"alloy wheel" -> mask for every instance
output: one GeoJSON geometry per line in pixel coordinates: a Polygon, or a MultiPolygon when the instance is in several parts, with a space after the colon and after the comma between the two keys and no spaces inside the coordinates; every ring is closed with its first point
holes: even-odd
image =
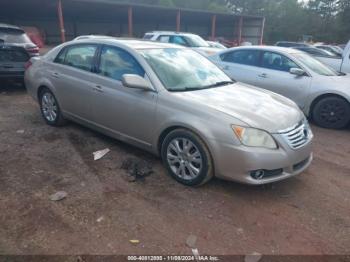
{"type": "Polygon", "coordinates": [[[44,93],[41,100],[42,106],[42,111],[44,116],[48,121],[53,122],[56,120],[58,114],[58,110],[55,98],[53,96],[51,93],[45,92],[47,93],[44,93]]]}
{"type": "Polygon", "coordinates": [[[185,138],[175,138],[168,144],[166,157],[169,165],[174,174],[180,178],[186,180],[191,180],[196,178],[200,173],[203,166],[203,158],[199,150],[194,143],[192,143],[189,139],[185,138]]]}

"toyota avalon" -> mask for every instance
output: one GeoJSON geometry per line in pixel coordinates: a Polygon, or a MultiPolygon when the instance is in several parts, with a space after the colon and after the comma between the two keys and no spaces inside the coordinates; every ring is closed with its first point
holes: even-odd
{"type": "Polygon", "coordinates": [[[311,142],[313,136],[307,121],[302,112],[294,102],[277,94],[233,81],[220,69],[206,58],[194,51],[177,45],[144,41],[96,38],[69,42],[55,48],[41,58],[32,58],[25,74],[26,87],[33,98],[38,101],[42,115],[47,124],[54,126],[63,125],[66,120],[71,120],[108,135],[151,152],[161,157],[169,174],[180,183],[191,186],[204,184],[214,176],[243,183],[258,185],[282,180],[298,174],[305,170],[312,161],[311,142]]]}

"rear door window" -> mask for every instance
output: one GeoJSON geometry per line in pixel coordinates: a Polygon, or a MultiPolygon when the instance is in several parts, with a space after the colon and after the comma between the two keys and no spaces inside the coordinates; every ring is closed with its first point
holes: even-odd
{"type": "Polygon", "coordinates": [[[140,65],[133,56],[124,50],[116,47],[104,46],[101,51],[100,60],[97,74],[107,77],[111,78],[115,80],[121,81],[123,74],[135,74],[144,77],[145,73],[144,69],[140,65]]]}
{"type": "Polygon", "coordinates": [[[157,39],[159,42],[169,43],[170,39],[170,36],[164,35],[159,36],[157,39]]]}
{"type": "Polygon", "coordinates": [[[188,42],[186,41],[187,40],[183,38],[185,37],[179,36],[172,36],[170,39],[170,43],[172,43],[184,46],[189,46],[188,42]]]}
{"type": "Polygon", "coordinates": [[[254,66],[258,66],[259,62],[260,55],[260,51],[256,50],[239,50],[227,53],[221,55],[221,59],[225,62],[234,63],[245,65],[254,66]]]}
{"type": "Polygon", "coordinates": [[[63,51],[56,57],[55,62],[58,63],[70,66],[82,70],[91,72],[93,68],[95,54],[97,49],[97,45],[76,45],[78,46],[73,46],[69,47],[65,50],[61,50],[63,51]]]}
{"type": "Polygon", "coordinates": [[[264,52],[262,58],[261,66],[268,69],[276,70],[280,71],[289,72],[291,68],[300,68],[299,66],[286,56],[277,53],[271,52],[264,52]]]}

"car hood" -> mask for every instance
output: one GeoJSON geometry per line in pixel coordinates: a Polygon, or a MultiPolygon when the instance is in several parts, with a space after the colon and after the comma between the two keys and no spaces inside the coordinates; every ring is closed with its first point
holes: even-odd
{"type": "Polygon", "coordinates": [[[196,47],[192,49],[206,56],[212,56],[221,51],[223,50],[221,49],[210,47],[196,47]]]}
{"type": "Polygon", "coordinates": [[[263,91],[255,87],[241,83],[236,83],[231,85],[222,87],[186,92],[176,93],[184,99],[189,99],[192,103],[197,102],[205,106],[231,116],[245,123],[249,126],[265,130],[271,133],[275,133],[282,130],[289,128],[297,124],[304,116],[301,111],[294,102],[280,95],[267,91],[263,91]]]}

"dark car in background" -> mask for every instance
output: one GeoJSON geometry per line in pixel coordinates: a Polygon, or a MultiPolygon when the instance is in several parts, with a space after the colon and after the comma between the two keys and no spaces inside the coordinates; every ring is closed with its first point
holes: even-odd
{"type": "Polygon", "coordinates": [[[14,45],[2,43],[0,41],[0,80],[13,80],[20,83],[23,83],[24,74],[26,63],[30,60],[30,56],[26,50],[22,47],[14,45]]]}
{"type": "Polygon", "coordinates": [[[30,56],[35,56],[39,55],[39,50],[38,46],[33,43],[24,31],[24,30],[16,26],[12,25],[4,24],[0,23],[0,44],[5,44],[19,46],[23,48],[27,51],[30,56]]]}

